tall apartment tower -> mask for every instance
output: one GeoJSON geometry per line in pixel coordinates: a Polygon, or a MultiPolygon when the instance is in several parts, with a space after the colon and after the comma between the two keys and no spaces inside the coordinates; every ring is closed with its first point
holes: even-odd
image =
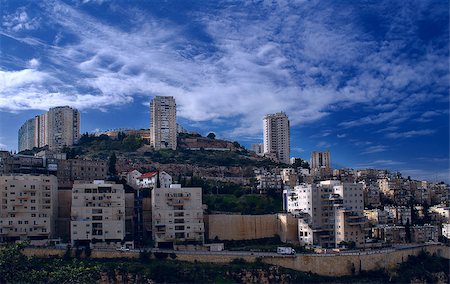
{"type": "Polygon", "coordinates": [[[18,133],[19,151],[21,151],[35,147],[40,147],[49,146],[50,149],[56,149],[75,144],[80,139],[80,115],[78,110],[67,106],[51,108],[49,111],[28,120],[23,124],[18,133]]]}
{"type": "Polygon", "coordinates": [[[330,152],[328,151],[323,152],[315,151],[313,151],[311,157],[311,166],[312,174],[313,176],[328,177],[332,174],[331,169],[331,163],[330,152]]]}
{"type": "Polygon", "coordinates": [[[177,134],[176,111],[176,106],[175,99],[171,96],[157,96],[150,102],[150,117],[151,115],[150,124],[150,138],[151,144],[155,150],[166,149],[171,149],[176,150],[177,146],[177,134]]]}
{"type": "Polygon", "coordinates": [[[281,113],[271,114],[265,116],[263,121],[264,127],[264,154],[270,157],[276,158],[279,161],[284,163],[289,164],[290,160],[290,124],[287,115],[282,112],[281,113]]]}

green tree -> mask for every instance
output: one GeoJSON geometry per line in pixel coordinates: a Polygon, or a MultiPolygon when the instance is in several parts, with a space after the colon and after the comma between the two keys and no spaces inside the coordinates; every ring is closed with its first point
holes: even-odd
{"type": "Polygon", "coordinates": [[[28,259],[22,252],[26,245],[27,244],[21,243],[16,244],[12,244],[5,246],[0,249],[0,283],[13,283],[27,282],[26,275],[24,272],[29,270],[29,263],[28,259]]]}
{"type": "Polygon", "coordinates": [[[207,138],[211,139],[215,139],[216,137],[216,135],[212,132],[210,132],[207,136],[207,138]]]}
{"type": "Polygon", "coordinates": [[[127,137],[123,139],[123,146],[126,151],[135,151],[142,146],[143,142],[142,139],[139,138],[135,136],[127,136],[127,137]]]}
{"type": "Polygon", "coordinates": [[[117,173],[116,166],[117,158],[115,152],[114,152],[110,155],[109,160],[109,166],[108,171],[110,175],[116,175],[117,173]]]}

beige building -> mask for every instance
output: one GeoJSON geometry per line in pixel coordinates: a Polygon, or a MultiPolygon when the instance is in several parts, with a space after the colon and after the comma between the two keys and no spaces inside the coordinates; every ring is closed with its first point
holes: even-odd
{"type": "Polygon", "coordinates": [[[107,177],[107,173],[108,165],[106,161],[96,160],[70,159],[66,160],[59,160],[58,163],[57,176],[58,174],[58,184],[60,188],[72,188],[74,181],[82,181],[91,182],[95,180],[102,180],[107,177]]]}
{"type": "Polygon", "coordinates": [[[176,150],[177,146],[177,134],[176,111],[176,106],[175,99],[171,96],[157,96],[150,102],[150,113],[151,117],[150,122],[150,140],[151,146],[153,146],[155,150],[165,149],[169,149],[176,150]]]}
{"type": "Polygon", "coordinates": [[[441,234],[441,230],[439,226],[435,225],[426,224],[422,226],[418,226],[416,225],[411,227],[411,241],[415,243],[422,243],[431,241],[434,242],[438,242],[439,237],[441,234]]]}
{"type": "Polygon", "coordinates": [[[40,147],[49,146],[50,149],[59,149],[65,146],[69,146],[74,144],[80,139],[80,115],[79,111],[68,106],[50,108],[49,111],[35,117],[26,121],[19,130],[18,135],[19,147],[19,151],[21,151],[35,147],[40,147]]]}
{"type": "Polygon", "coordinates": [[[0,239],[3,241],[9,241],[29,239],[32,240],[41,240],[54,237],[55,233],[55,222],[58,208],[57,189],[57,177],[50,175],[0,175],[0,239]]]}
{"type": "Polygon", "coordinates": [[[285,113],[281,112],[282,113],[270,114],[266,115],[263,120],[264,134],[263,145],[264,143],[264,155],[268,156],[286,164],[290,164],[290,125],[288,117],[285,113]]]}
{"type": "Polygon", "coordinates": [[[204,244],[204,228],[202,198],[202,188],[182,188],[178,185],[173,185],[169,188],[157,188],[153,189],[151,194],[152,210],[152,230],[153,238],[156,247],[162,248],[170,248],[178,244],[204,244]]]}
{"type": "Polygon", "coordinates": [[[125,239],[125,193],[123,185],[105,182],[99,180],[92,183],[77,183],[73,184],[72,197],[71,222],[71,238],[72,244],[76,244],[91,245],[97,242],[110,242],[118,246],[125,239]]]}

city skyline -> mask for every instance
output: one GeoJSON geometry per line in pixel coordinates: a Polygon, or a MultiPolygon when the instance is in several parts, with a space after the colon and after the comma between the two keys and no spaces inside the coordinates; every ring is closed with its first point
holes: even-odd
{"type": "Polygon", "coordinates": [[[328,150],[332,151],[334,167],[370,167],[397,170],[414,178],[449,181],[448,52],[448,6],[444,3],[393,3],[389,2],[365,3],[301,2],[283,5],[247,4],[223,5],[219,3],[132,3],[125,5],[107,1],[55,1],[40,3],[14,1],[2,4],[1,49],[0,75],[5,83],[0,89],[0,147],[10,150],[17,150],[17,131],[26,120],[55,106],[66,105],[81,109],[81,133],[110,128],[148,128],[149,102],[155,95],[174,96],[178,106],[178,122],[186,128],[205,135],[212,130],[218,137],[238,141],[248,148],[252,144],[262,142],[261,120],[267,113],[286,112],[291,122],[291,156],[308,159],[313,150],[328,150]]]}

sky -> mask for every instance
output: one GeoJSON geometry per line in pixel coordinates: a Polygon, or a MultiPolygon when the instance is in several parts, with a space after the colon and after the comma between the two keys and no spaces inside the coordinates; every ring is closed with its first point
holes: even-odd
{"type": "Polygon", "coordinates": [[[265,114],[286,112],[291,122],[291,156],[309,159],[313,150],[330,150],[333,167],[389,169],[417,179],[449,182],[449,5],[447,1],[299,1],[122,1],[94,0],[40,1],[0,0],[0,149],[17,150],[17,131],[26,120],[55,106],[68,105],[81,110],[81,132],[120,128],[149,128],[149,101],[156,95],[174,96],[177,103],[177,121],[187,129],[203,134],[215,132],[217,137],[239,142],[247,147],[255,143],[262,143],[262,120],[265,114]]]}

